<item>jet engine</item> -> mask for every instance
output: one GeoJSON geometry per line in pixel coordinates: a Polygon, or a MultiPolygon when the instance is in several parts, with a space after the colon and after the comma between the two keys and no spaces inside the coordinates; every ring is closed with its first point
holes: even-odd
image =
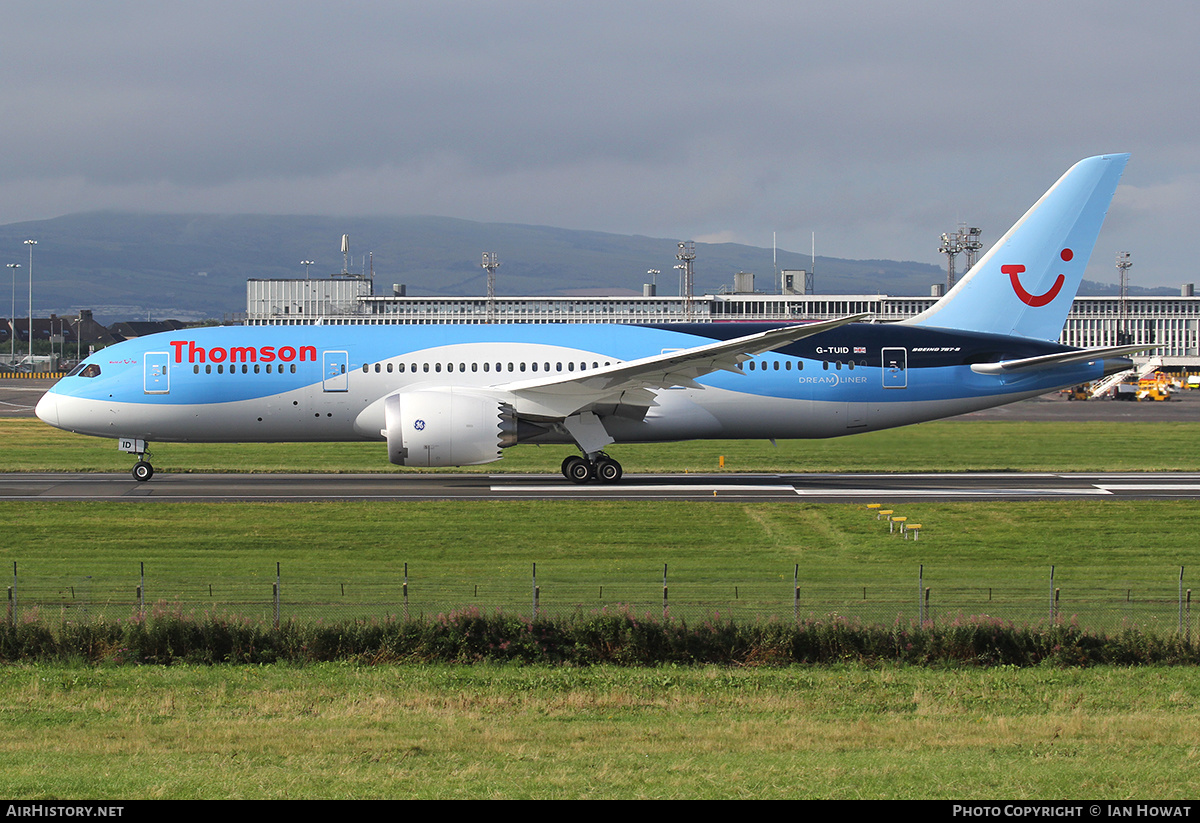
{"type": "Polygon", "coordinates": [[[390,462],[397,465],[431,467],[475,465],[492,462],[501,458],[501,448],[517,443],[517,419],[512,406],[495,398],[448,388],[444,390],[398,392],[385,398],[385,431],[390,462]]]}

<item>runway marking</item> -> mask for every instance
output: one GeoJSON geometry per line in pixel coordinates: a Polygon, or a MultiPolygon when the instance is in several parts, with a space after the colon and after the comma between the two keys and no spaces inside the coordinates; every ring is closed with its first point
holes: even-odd
{"type": "Polygon", "coordinates": [[[955,497],[978,496],[984,497],[999,496],[1050,496],[1109,495],[1115,493],[1099,487],[1002,489],[998,488],[956,489],[943,488],[939,489],[912,489],[899,487],[884,489],[795,489],[796,494],[802,496],[835,497],[858,497],[862,496],[883,497],[955,497]]]}
{"type": "Polygon", "coordinates": [[[1200,492],[1200,484],[1122,484],[1118,485],[1102,484],[1097,484],[1095,488],[1119,492],[1146,491],[1181,491],[1200,492]]]}
{"type": "Polygon", "coordinates": [[[766,492],[790,493],[795,488],[791,485],[706,484],[625,484],[599,485],[590,483],[575,485],[539,485],[517,486],[493,485],[489,489],[494,492],[560,492],[564,493],[579,492],[586,492],[590,493],[610,491],[616,493],[635,494],[643,492],[707,492],[720,491],[761,493],[766,492]]]}

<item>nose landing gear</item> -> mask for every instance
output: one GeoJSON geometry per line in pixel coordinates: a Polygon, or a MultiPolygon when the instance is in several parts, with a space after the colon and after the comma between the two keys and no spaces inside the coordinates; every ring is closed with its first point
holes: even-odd
{"type": "Polygon", "coordinates": [[[134,479],[140,482],[148,481],[154,475],[154,468],[148,460],[150,453],[144,440],[129,438],[118,438],[118,450],[136,455],[138,459],[132,470],[132,475],[134,479]]]}

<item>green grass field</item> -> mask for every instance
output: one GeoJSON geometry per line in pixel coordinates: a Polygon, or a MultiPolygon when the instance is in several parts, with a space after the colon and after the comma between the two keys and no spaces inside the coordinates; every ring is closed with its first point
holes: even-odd
{"type": "Polygon", "coordinates": [[[926,798],[955,800],[1190,799],[1196,795],[1200,685],[1193,671],[1165,668],[927,670],[914,668],[842,666],[775,669],[550,669],[542,667],[356,666],[325,664],[305,667],[129,667],[9,666],[0,672],[0,792],[10,799],[255,798],[926,798]]]}
{"type": "MultiPolygon", "coordinates": [[[[726,472],[995,471],[1200,471],[1200,422],[1010,422],[947,420],[829,440],[785,441],[713,441],[615,446],[608,450],[631,472],[718,471],[719,458],[724,455],[726,472]]],[[[373,472],[408,471],[389,464],[384,443],[222,444],[186,444],[152,443],[156,472],[373,472]]],[[[114,440],[69,434],[31,419],[0,419],[0,439],[7,445],[0,457],[0,471],[129,471],[134,459],[116,450],[114,440]]],[[[502,461],[455,471],[508,472],[557,472],[562,458],[575,451],[567,446],[520,446],[505,450],[502,461]]]]}
{"type": "MultiPolygon", "coordinates": [[[[740,669],[368,666],[329,664],[309,667],[153,667],[11,665],[0,670],[0,792],[12,798],[297,797],[610,797],[1191,798],[1198,787],[1200,681],[1193,670],[1156,668],[935,670],[892,667],[740,669]]],[[[256,504],[10,503],[0,509],[0,572],[19,568],[18,596],[45,582],[63,599],[111,585],[130,595],[145,562],[150,599],[246,582],[269,590],[280,562],[285,587],[322,586],[333,603],[345,584],[359,609],[356,581],[395,588],[408,562],[412,589],[527,604],[534,562],[545,602],[585,603],[602,584],[623,599],[658,598],[666,563],[675,598],[726,605],[745,592],[790,592],[793,567],[799,564],[805,600],[895,597],[913,606],[918,566],[941,602],[1003,590],[1046,601],[1050,565],[1069,602],[1137,595],[1173,606],[1180,567],[1196,568],[1197,502],[918,503],[905,509],[926,526],[920,544],[898,540],[860,506],[793,503],[370,503],[256,504]]],[[[713,470],[721,453],[730,471],[1196,469],[1197,424],[1036,424],[947,422],[835,441],[785,444],[703,443],[622,450],[627,470],[713,470]]],[[[159,446],[154,459],[160,471],[389,471],[380,445],[159,446]]],[[[0,421],[10,444],[1,471],[127,471],[130,461],[108,441],[71,437],[31,421],[0,421]]],[[[481,470],[554,471],[566,450],[527,448],[481,470]]]]}

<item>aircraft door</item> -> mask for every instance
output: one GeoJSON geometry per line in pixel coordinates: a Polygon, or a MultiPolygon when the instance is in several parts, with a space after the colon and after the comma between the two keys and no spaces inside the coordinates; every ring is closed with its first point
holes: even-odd
{"type": "Polygon", "coordinates": [[[348,376],[347,372],[348,356],[347,351],[324,351],[323,356],[323,392],[348,392],[348,376]]]}
{"type": "Polygon", "coordinates": [[[885,348],[881,349],[882,383],[883,388],[902,389],[907,387],[907,349],[900,347],[895,348],[885,348]]]}
{"type": "Polygon", "coordinates": [[[169,394],[169,352],[146,352],[144,356],[144,394],[169,394]]]}

